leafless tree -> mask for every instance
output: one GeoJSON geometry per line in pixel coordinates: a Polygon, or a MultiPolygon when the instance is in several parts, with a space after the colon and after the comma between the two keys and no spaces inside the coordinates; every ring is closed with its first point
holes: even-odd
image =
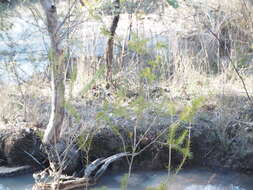
{"type": "Polygon", "coordinates": [[[43,142],[48,143],[57,142],[59,139],[61,127],[63,123],[64,115],[64,107],[65,99],[64,101],[65,89],[64,79],[65,75],[64,54],[61,42],[62,42],[60,37],[59,30],[59,24],[56,6],[51,0],[39,0],[42,6],[46,16],[48,33],[49,33],[51,45],[51,53],[52,57],[51,70],[51,76],[52,98],[51,113],[49,122],[44,135],[43,142]]]}

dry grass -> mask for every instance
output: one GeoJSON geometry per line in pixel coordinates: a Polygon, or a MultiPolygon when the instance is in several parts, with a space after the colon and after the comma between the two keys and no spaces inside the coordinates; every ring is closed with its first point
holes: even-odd
{"type": "MultiPolygon", "coordinates": [[[[196,0],[190,3],[183,1],[179,1],[180,7],[177,9],[167,6],[162,6],[151,13],[145,14],[141,11],[136,10],[131,20],[126,13],[121,15],[121,19],[117,31],[117,50],[115,56],[115,65],[114,76],[116,83],[120,86],[124,85],[131,90],[135,90],[147,84],[140,79],[139,74],[143,68],[148,67],[147,63],[149,59],[154,59],[158,56],[163,58],[155,72],[157,79],[152,83],[151,88],[157,87],[168,88],[169,92],[164,95],[172,100],[184,105],[194,98],[200,96],[206,96],[206,105],[215,105],[215,109],[220,110],[225,110],[230,113],[241,109],[249,103],[246,97],[242,84],[230,63],[224,52],[224,47],[221,47],[215,36],[210,33],[210,30],[223,40],[229,40],[229,55],[234,63],[239,69],[251,96],[253,92],[252,63],[253,26],[251,22],[253,19],[252,6],[249,2],[246,8],[243,0],[230,0],[222,1],[214,0],[210,1],[196,0]],[[132,51],[126,43],[129,36],[129,27],[131,22],[132,24],[132,33],[138,34],[139,39],[147,39],[148,42],[145,46],[145,52],[139,54],[132,51]],[[168,47],[159,49],[155,48],[158,41],[164,44],[168,47]]],[[[21,86],[26,96],[22,97],[19,87],[8,87],[0,92],[0,97],[1,103],[0,113],[2,121],[8,120],[13,125],[14,121],[21,122],[26,116],[26,122],[33,123],[42,123],[45,125],[48,114],[48,105],[50,101],[50,87],[49,83],[38,77],[21,86]]],[[[82,104],[90,100],[94,99],[94,89],[85,94],[79,94],[82,90],[92,79],[100,66],[104,64],[103,56],[96,57],[97,51],[95,48],[91,49],[85,47],[81,49],[81,54],[78,59],[78,67],[77,80],[74,85],[73,94],[74,99],[82,104]]],[[[79,30],[73,33],[74,38],[87,39],[91,39],[94,44],[99,41],[104,43],[105,38],[97,27],[107,23],[110,16],[105,15],[102,22],[92,20],[88,23],[80,25],[79,30]]],[[[103,75],[92,84],[92,88],[95,84],[102,84],[101,88],[104,90],[104,100],[106,96],[104,77],[103,75]]],[[[70,89],[67,84],[67,96],[69,95],[70,89]]],[[[114,100],[109,98],[110,102],[114,100]]]]}

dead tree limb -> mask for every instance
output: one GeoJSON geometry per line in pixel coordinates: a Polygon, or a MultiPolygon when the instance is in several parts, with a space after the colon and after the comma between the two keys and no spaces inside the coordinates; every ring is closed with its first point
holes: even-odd
{"type": "Polygon", "coordinates": [[[119,153],[104,159],[100,158],[96,160],[89,165],[87,167],[84,172],[84,177],[78,178],[80,177],[76,177],[63,175],[54,174],[51,170],[47,169],[39,173],[33,175],[34,178],[36,182],[34,186],[33,185],[33,190],[72,190],[80,188],[82,188],[95,184],[95,183],[99,177],[103,174],[111,163],[120,159],[127,156],[131,156],[133,154],[126,152],[122,152],[124,153],[119,153]],[[92,173],[97,172],[94,174],[92,173]]]}
{"type": "MultiPolygon", "coordinates": [[[[233,68],[240,80],[243,86],[243,88],[249,101],[251,105],[253,105],[253,101],[249,94],[249,93],[244,80],[238,69],[234,63],[228,51],[229,51],[227,47],[225,47],[225,51],[227,51],[226,56],[231,64],[233,68]]],[[[220,46],[223,43],[221,39],[219,38],[217,34],[216,34],[210,29],[209,28],[209,32],[215,37],[219,44],[220,46]]]]}

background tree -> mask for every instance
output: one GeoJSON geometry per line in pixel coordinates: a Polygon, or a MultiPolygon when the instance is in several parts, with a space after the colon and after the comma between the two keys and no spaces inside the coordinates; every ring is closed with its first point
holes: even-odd
{"type": "Polygon", "coordinates": [[[106,57],[107,73],[106,78],[108,82],[112,82],[112,73],[113,55],[113,49],[115,33],[117,28],[120,16],[120,0],[115,0],[113,1],[114,11],[114,15],[109,31],[109,37],[107,43],[106,53],[106,57]]]}

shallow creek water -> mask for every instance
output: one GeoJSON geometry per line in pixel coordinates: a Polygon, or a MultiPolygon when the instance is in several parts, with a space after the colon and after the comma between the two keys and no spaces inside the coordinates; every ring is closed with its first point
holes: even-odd
{"type": "MultiPolygon", "coordinates": [[[[253,190],[253,176],[249,176],[242,174],[234,172],[219,172],[209,171],[205,169],[188,169],[190,170],[185,170],[176,176],[169,180],[170,184],[170,190],[253,190]]],[[[148,187],[153,187],[157,186],[166,179],[167,175],[167,171],[143,171],[141,172],[134,172],[132,176],[129,181],[129,186],[128,190],[144,190],[148,187]]],[[[31,175],[26,175],[21,177],[7,178],[0,178],[0,190],[31,190],[34,182],[31,175]]],[[[98,184],[90,189],[94,189],[104,187],[103,189],[112,190],[120,190],[120,182],[124,173],[119,173],[108,172],[100,179],[98,184]]]]}

